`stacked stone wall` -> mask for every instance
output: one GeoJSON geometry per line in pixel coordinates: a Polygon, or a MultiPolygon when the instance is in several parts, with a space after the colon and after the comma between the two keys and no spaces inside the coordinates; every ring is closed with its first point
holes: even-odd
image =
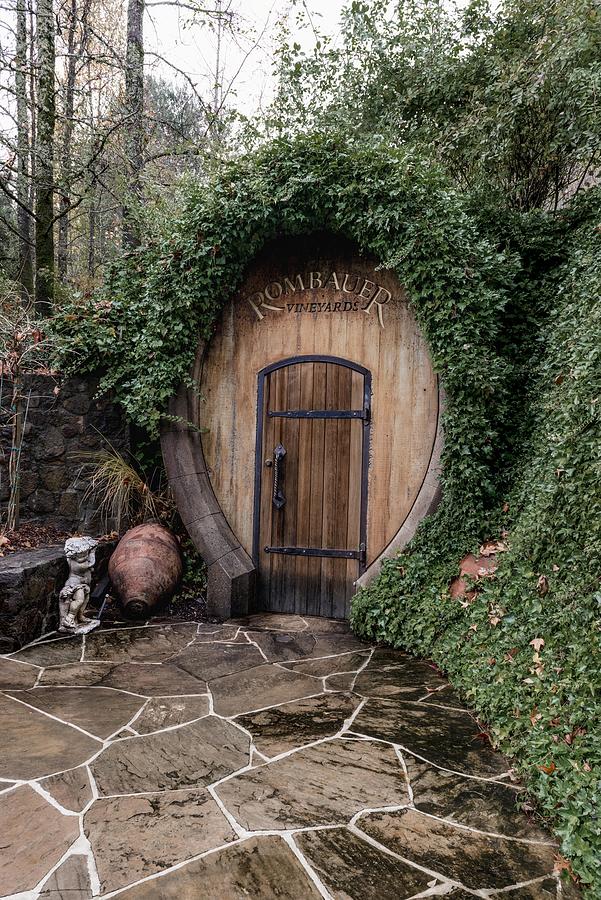
{"type": "MultiPolygon", "coordinates": [[[[106,398],[96,399],[98,379],[78,377],[65,378],[35,375],[26,377],[23,390],[27,412],[20,460],[21,520],[53,522],[66,530],[93,529],[93,510],[84,503],[84,495],[89,481],[81,475],[81,452],[107,448],[107,441],[120,452],[129,446],[129,430],[121,411],[106,398]]],[[[7,409],[13,386],[4,379],[0,404],[3,411],[0,433],[0,521],[5,521],[7,499],[9,495],[8,462],[11,451],[11,431],[8,421],[7,409]]]]}

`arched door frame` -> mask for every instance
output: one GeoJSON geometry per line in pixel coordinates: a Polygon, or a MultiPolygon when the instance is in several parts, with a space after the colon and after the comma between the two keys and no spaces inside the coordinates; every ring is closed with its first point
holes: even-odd
{"type": "MultiPolygon", "coordinates": [[[[260,537],[260,515],[264,449],[263,440],[265,389],[266,378],[275,371],[295,365],[306,363],[321,363],[337,365],[359,373],[363,378],[363,404],[361,410],[345,411],[344,417],[339,411],[333,411],[328,415],[324,413],[323,418],[363,418],[360,511],[360,541],[359,572],[360,576],[366,569],[367,531],[368,479],[371,423],[370,419],[372,384],[372,375],[369,369],[349,359],[330,355],[306,354],[286,358],[277,361],[260,370],[257,381],[257,419],[256,426],[253,522],[253,563],[258,568],[260,537]]],[[[304,410],[298,418],[320,417],[319,412],[304,410]]]]}

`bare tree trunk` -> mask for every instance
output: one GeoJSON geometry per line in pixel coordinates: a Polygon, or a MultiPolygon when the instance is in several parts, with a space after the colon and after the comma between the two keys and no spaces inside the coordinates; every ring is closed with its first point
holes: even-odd
{"type": "Polygon", "coordinates": [[[66,279],[68,268],[69,214],[70,198],[69,194],[71,165],[71,149],[73,130],[74,98],[75,91],[76,69],[75,39],[77,19],[77,0],[70,0],[68,15],[67,38],[67,59],[65,93],[63,136],[60,156],[61,174],[61,187],[59,205],[59,225],[57,258],[58,274],[60,279],[66,279]]]}
{"type": "Polygon", "coordinates": [[[36,153],[37,162],[36,185],[36,274],[35,295],[37,311],[44,316],[50,313],[54,298],[54,241],[53,228],[54,208],[53,204],[54,184],[55,79],[55,38],[53,4],[52,0],[37,0],[37,51],[39,72],[36,153]]]}
{"type": "Polygon", "coordinates": [[[31,230],[30,200],[28,179],[30,140],[26,69],[27,65],[27,25],[26,0],[17,0],[17,21],[15,75],[15,82],[17,113],[17,151],[18,157],[17,196],[19,203],[17,210],[17,228],[19,235],[19,277],[23,300],[27,299],[33,295],[33,268],[31,230]]]}
{"type": "Polygon", "coordinates": [[[87,269],[89,280],[93,279],[96,266],[96,222],[97,218],[96,201],[96,190],[93,186],[90,196],[89,212],[88,225],[89,223],[88,234],[87,265],[87,269]]]}
{"type": "Polygon", "coordinates": [[[36,69],[35,50],[36,36],[35,17],[33,7],[33,0],[27,0],[29,13],[29,29],[30,35],[29,50],[29,100],[31,120],[30,125],[30,185],[29,206],[33,210],[35,205],[36,187],[36,175],[37,171],[36,158],[37,113],[36,69]]]}
{"type": "Polygon", "coordinates": [[[125,146],[126,164],[129,170],[126,188],[127,193],[122,212],[123,220],[123,246],[132,248],[140,244],[139,230],[136,222],[134,209],[141,197],[140,177],[143,163],[144,143],[144,123],[143,119],[144,93],[143,67],[144,63],[143,30],[144,0],[128,0],[126,60],[125,93],[126,120],[125,125],[125,146]]]}

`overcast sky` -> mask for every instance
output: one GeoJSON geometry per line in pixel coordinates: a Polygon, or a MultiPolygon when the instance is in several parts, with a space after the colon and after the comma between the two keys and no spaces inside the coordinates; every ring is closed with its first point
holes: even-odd
{"type": "MultiPolygon", "coordinates": [[[[225,85],[235,77],[236,105],[248,115],[271,98],[273,87],[272,69],[275,40],[279,22],[287,16],[295,38],[305,47],[314,39],[310,29],[299,30],[296,24],[296,14],[290,0],[222,0],[223,7],[231,9],[236,15],[237,28],[243,32],[236,41],[229,38],[225,41],[223,65],[225,85]]],[[[188,73],[194,81],[205,87],[212,81],[211,73],[215,71],[216,41],[210,30],[192,22],[186,12],[180,12],[173,6],[147,8],[147,18],[145,24],[145,44],[147,52],[155,52],[188,73]]],[[[334,36],[338,34],[340,13],[345,0],[307,0],[307,7],[317,31],[334,36]]],[[[170,69],[158,61],[156,65],[165,76],[170,69]]]]}

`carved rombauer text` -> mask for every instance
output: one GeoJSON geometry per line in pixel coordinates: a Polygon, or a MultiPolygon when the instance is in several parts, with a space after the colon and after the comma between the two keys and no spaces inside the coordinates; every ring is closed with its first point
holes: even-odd
{"type": "Polygon", "coordinates": [[[383,307],[390,302],[392,296],[390,291],[376,282],[357,274],[332,271],[328,275],[316,270],[269,282],[261,291],[257,291],[245,298],[259,319],[263,320],[268,312],[303,313],[317,314],[362,312],[368,314],[376,310],[381,327],[384,327],[384,318],[383,307]],[[321,301],[304,301],[297,299],[298,295],[308,291],[331,291],[351,295],[353,299],[343,300],[328,300],[325,295],[321,301]]]}

